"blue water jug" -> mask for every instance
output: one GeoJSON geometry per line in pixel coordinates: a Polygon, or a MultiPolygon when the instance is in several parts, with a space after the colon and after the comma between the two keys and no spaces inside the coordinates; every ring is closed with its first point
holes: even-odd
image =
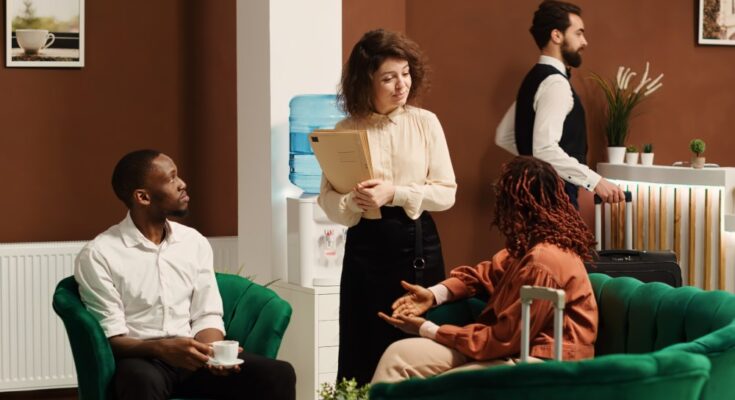
{"type": "Polygon", "coordinates": [[[289,124],[290,138],[289,164],[290,168],[289,179],[292,183],[299,187],[306,193],[320,193],[321,170],[309,143],[308,136],[314,129],[333,129],[338,122],[346,116],[337,105],[336,95],[330,94],[321,94],[319,95],[299,95],[292,98],[289,104],[290,110],[289,124]]]}

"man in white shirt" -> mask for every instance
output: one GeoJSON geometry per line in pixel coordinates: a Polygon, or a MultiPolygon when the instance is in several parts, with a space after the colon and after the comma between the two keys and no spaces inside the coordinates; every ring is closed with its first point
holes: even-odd
{"type": "Polygon", "coordinates": [[[586,164],[587,147],[585,114],[581,103],[569,82],[571,69],[581,66],[581,52],[588,46],[584,34],[584,25],[580,16],[581,10],[578,6],[560,1],[549,0],[542,2],[534,15],[533,24],[530,30],[541,52],[539,60],[524,79],[515,102],[506,113],[496,131],[496,144],[515,155],[531,155],[550,163],[565,182],[565,189],[573,205],[578,208],[577,196],[579,186],[594,192],[609,203],[624,201],[624,193],[620,188],[590,169],[586,164]]]}
{"type": "Polygon", "coordinates": [[[83,248],[76,260],[75,276],[83,303],[99,322],[109,341],[117,363],[113,391],[119,399],[165,399],[175,395],[224,398],[270,399],[295,399],[295,374],[289,363],[246,353],[239,354],[244,364],[227,368],[208,364],[212,352],[210,343],[224,339],[223,307],[214,274],[212,249],[206,238],[194,229],[166,219],[171,216],[183,216],[187,213],[189,200],[185,182],[178,176],[176,166],[169,156],[153,150],[140,150],[128,154],[119,161],[113,172],[112,185],[116,195],[130,209],[125,219],[99,235],[83,248]]]}

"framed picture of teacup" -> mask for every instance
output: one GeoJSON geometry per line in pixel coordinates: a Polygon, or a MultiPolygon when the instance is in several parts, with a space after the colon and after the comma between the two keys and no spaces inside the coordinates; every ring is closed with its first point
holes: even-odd
{"type": "Polygon", "coordinates": [[[698,44],[711,45],[735,45],[735,0],[699,0],[698,39],[698,44]]]}
{"type": "Polygon", "coordinates": [[[84,67],[84,0],[6,0],[6,67],[84,67]]]}

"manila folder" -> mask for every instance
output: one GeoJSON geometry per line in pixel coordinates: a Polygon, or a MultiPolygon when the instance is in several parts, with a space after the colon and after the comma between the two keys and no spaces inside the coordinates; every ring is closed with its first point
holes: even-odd
{"type": "Polygon", "coordinates": [[[372,167],[366,130],[315,130],[308,136],[314,153],[326,178],[337,192],[344,194],[350,192],[358,183],[372,178],[372,167]]]}

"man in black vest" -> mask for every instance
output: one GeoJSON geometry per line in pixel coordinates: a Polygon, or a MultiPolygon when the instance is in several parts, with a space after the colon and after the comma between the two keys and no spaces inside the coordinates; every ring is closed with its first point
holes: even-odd
{"type": "Polygon", "coordinates": [[[581,66],[581,53],[587,45],[580,7],[563,1],[548,0],[543,2],[535,13],[530,31],[541,52],[540,59],[523,80],[515,102],[505,115],[496,132],[496,144],[514,154],[531,155],[550,163],[565,182],[565,189],[572,203],[577,208],[578,187],[593,191],[605,201],[611,203],[625,200],[621,189],[590,169],[586,164],[587,147],[585,113],[581,102],[569,83],[571,69],[581,66]]]}

